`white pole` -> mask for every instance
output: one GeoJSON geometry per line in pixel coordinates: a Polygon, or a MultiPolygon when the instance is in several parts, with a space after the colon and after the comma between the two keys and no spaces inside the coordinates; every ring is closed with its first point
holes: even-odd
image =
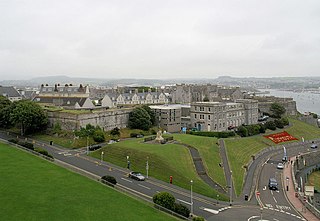
{"type": "Polygon", "coordinates": [[[149,168],[148,159],[147,157],[146,167],[147,177],[148,179],[148,172],[149,168]]]}
{"type": "Polygon", "coordinates": [[[193,195],[192,190],[193,180],[190,181],[191,185],[191,205],[190,203],[191,207],[191,211],[190,209],[191,215],[192,217],[193,213],[193,195]]]}
{"type": "Polygon", "coordinates": [[[101,164],[103,161],[104,152],[102,150],[101,155],[101,164]]]}
{"type": "Polygon", "coordinates": [[[230,171],[230,207],[232,204],[232,171],[230,171]]]}
{"type": "Polygon", "coordinates": [[[88,139],[88,135],[87,137],[87,155],[89,154],[89,150],[88,139]]]}

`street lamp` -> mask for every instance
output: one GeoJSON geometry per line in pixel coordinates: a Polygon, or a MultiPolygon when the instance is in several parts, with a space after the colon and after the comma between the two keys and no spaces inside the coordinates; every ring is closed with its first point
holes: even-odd
{"type": "Polygon", "coordinates": [[[289,191],[289,177],[286,177],[286,190],[289,191]]]}
{"type": "Polygon", "coordinates": [[[148,161],[149,157],[147,157],[146,167],[147,177],[148,179],[148,175],[149,165],[148,161]]]}
{"type": "Polygon", "coordinates": [[[191,211],[190,209],[191,215],[192,217],[193,211],[193,194],[192,190],[193,180],[190,181],[191,187],[191,196],[190,194],[191,198],[191,204],[190,202],[191,207],[191,211]]]}
{"type": "Polygon", "coordinates": [[[260,207],[260,220],[262,221],[262,217],[263,207],[260,207]]]}
{"type": "Polygon", "coordinates": [[[230,190],[229,188],[230,192],[230,206],[232,206],[232,170],[230,170],[230,190]]]}
{"type": "Polygon", "coordinates": [[[127,156],[127,168],[130,169],[130,165],[129,156],[127,156]]]}
{"type": "Polygon", "coordinates": [[[101,155],[101,165],[103,161],[104,152],[102,150],[101,155]]]}
{"type": "Polygon", "coordinates": [[[89,145],[88,142],[89,144],[88,138],[90,137],[87,136],[87,156],[89,153],[89,145]]]}

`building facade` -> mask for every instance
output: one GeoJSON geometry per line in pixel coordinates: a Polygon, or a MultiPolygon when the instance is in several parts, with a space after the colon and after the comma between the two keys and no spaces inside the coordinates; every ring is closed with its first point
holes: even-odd
{"type": "Polygon", "coordinates": [[[222,102],[196,102],[191,104],[190,115],[190,121],[192,128],[195,128],[200,131],[218,131],[216,132],[226,131],[230,128],[237,127],[243,124],[256,124],[258,121],[258,101],[242,99],[235,102],[230,103],[222,102]]]}

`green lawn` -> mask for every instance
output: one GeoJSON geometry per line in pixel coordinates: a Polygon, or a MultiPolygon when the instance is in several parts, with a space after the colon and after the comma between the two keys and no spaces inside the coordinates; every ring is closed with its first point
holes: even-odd
{"type": "Polygon", "coordinates": [[[223,168],[220,167],[219,164],[221,161],[218,144],[217,146],[218,139],[213,137],[203,137],[191,135],[183,134],[174,134],[174,139],[183,143],[188,144],[196,148],[199,152],[207,171],[208,171],[208,175],[216,182],[220,184],[221,186],[225,187],[226,185],[226,180],[223,168]]]}
{"type": "Polygon", "coordinates": [[[314,186],[316,190],[318,190],[319,193],[320,189],[320,171],[316,171],[312,173],[311,174],[308,178],[308,184],[306,185],[309,185],[314,186]]]}
{"type": "Polygon", "coordinates": [[[113,220],[117,221],[130,220],[176,220],[176,219],[158,211],[149,206],[145,203],[122,194],[106,186],[53,164],[16,148],[0,143],[0,177],[1,182],[0,189],[0,214],[1,220],[49,220],[113,220]]]}
{"type": "MultiPolygon", "coordinates": [[[[131,170],[136,170],[140,171],[144,174],[146,174],[146,164],[147,158],[149,163],[149,176],[168,182],[170,176],[173,176],[173,183],[176,185],[186,189],[190,189],[190,180],[194,180],[193,187],[194,191],[210,197],[216,197],[217,192],[205,183],[202,180],[196,173],[189,151],[186,147],[174,144],[154,144],[144,143],[142,138],[138,139],[134,138],[106,146],[95,152],[91,153],[92,156],[100,159],[101,151],[104,151],[104,160],[123,167],[127,167],[127,161],[126,157],[128,156],[131,164],[131,170]]],[[[227,197],[220,194],[219,200],[227,200],[227,197]]]]}
{"type": "MultiPolygon", "coordinates": [[[[225,139],[226,148],[230,165],[233,172],[233,176],[236,194],[239,195],[242,190],[245,172],[244,166],[247,165],[250,160],[252,155],[254,155],[263,149],[269,146],[276,146],[273,142],[268,139],[264,138],[263,135],[252,136],[254,137],[240,138],[231,138],[225,139]]],[[[273,131],[269,131],[265,134],[270,134],[286,131],[293,136],[299,139],[303,137],[307,140],[315,139],[320,137],[320,129],[318,128],[295,119],[289,119],[291,126],[282,130],[273,131]]],[[[286,144],[282,143],[278,145],[286,144]]],[[[297,142],[295,141],[289,141],[292,142],[297,142]]]]}

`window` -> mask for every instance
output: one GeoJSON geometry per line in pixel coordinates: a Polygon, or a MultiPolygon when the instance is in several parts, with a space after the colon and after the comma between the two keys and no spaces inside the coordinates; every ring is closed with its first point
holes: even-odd
{"type": "Polygon", "coordinates": [[[208,109],[209,113],[211,110],[210,106],[208,109]]]}
{"type": "Polygon", "coordinates": [[[200,115],[200,119],[204,119],[204,115],[200,115]]]}
{"type": "Polygon", "coordinates": [[[208,120],[212,119],[211,118],[211,115],[208,115],[208,120]]]}
{"type": "Polygon", "coordinates": [[[197,118],[197,114],[195,114],[195,118],[197,118]]]}
{"type": "Polygon", "coordinates": [[[200,111],[204,111],[204,107],[202,105],[200,108],[200,111]]]}

